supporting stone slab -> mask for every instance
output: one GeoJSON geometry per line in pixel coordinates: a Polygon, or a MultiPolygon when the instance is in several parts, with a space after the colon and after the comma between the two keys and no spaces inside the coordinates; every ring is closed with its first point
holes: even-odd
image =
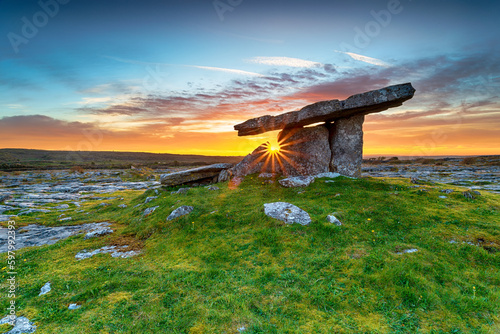
{"type": "Polygon", "coordinates": [[[240,163],[230,170],[231,176],[243,176],[256,173],[274,173],[289,176],[312,175],[328,172],[331,158],[330,145],[328,141],[329,135],[328,129],[323,125],[314,127],[286,129],[279,133],[278,137],[278,141],[280,145],[280,152],[272,152],[268,143],[260,146],[250,154],[245,157],[240,163]]]}
{"type": "Polygon", "coordinates": [[[348,118],[338,119],[332,124],[330,124],[330,144],[332,155],[330,166],[330,170],[346,176],[357,177],[361,177],[361,170],[363,146],[363,129],[364,115],[359,115],[348,118]]]}

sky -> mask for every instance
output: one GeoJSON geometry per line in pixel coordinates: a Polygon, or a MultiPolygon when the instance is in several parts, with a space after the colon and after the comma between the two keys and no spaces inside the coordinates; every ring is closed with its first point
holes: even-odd
{"type": "Polygon", "coordinates": [[[500,46],[499,1],[423,0],[320,1],[276,0],[194,0],[172,1],[135,0],[0,0],[0,148],[19,148],[88,151],[136,151],[162,153],[219,155],[245,155],[264,142],[275,140],[277,131],[256,136],[238,137],[232,126],[250,118],[292,111],[319,101],[346,98],[351,95],[410,81],[416,90],[415,96],[400,107],[367,116],[364,125],[364,155],[404,155],[408,156],[500,154],[500,46]]]}

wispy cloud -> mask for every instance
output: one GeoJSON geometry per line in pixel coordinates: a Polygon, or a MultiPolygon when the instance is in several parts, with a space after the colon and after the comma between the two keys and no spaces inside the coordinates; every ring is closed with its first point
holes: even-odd
{"type": "Polygon", "coordinates": [[[213,71],[216,71],[230,73],[236,74],[253,76],[264,77],[264,75],[257,73],[251,72],[235,69],[222,68],[214,67],[203,66],[191,65],[182,65],[180,66],[195,68],[213,71]]]}
{"type": "Polygon", "coordinates": [[[247,62],[273,66],[282,66],[302,68],[307,68],[320,67],[324,65],[322,63],[316,62],[295,58],[284,57],[255,57],[246,60],[247,62]]]}
{"type": "Polygon", "coordinates": [[[125,63],[144,65],[168,66],[175,66],[195,68],[212,71],[215,71],[235,74],[252,76],[263,77],[264,75],[258,73],[252,72],[236,69],[223,68],[206,66],[195,65],[177,64],[162,63],[146,62],[121,58],[117,57],[109,56],[104,55],[103,57],[106,58],[125,63]]]}
{"type": "Polygon", "coordinates": [[[391,65],[381,60],[374,58],[354,53],[350,52],[345,52],[336,50],[336,52],[342,53],[347,55],[351,57],[353,59],[363,62],[373,65],[384,67],[391,67],[391,65]]]}

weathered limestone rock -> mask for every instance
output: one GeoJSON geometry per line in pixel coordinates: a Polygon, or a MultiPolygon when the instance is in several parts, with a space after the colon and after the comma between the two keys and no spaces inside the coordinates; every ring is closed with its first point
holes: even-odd
{"type": "Polygon", "coordinates": [[[284,178],[286,179],[279,180],[280,185],[287,188],[300,187],[306,187],[312,183],[315,179],[313,176],[295,176],[297,177],[284,178]]]}
{"type": "Polygon", "coordinates": [[[165,186],[174,186],[186,184],[199,183],[216,183],[222,170],[226,170],[234,166],[233,164],[223,163],[215,164],[192,169],[169,174],[163,174],[161,177],[161,184],[165,186]]]}
{"type": "Polygon", "coordinates": [[[331,122],[343,118],[348,118],[357,115],[365,115],[371,113],[380,112],[390,108],[400,106],[405,101],[413,97],[415,90],[409,83],[386,87],[381,89],[354,95],[343,101],[336,100],[324,101],[309,105],[299,110],[275,116],[268,115],[248,120],[233,127],[238,131],[238,136],[253,135],[280,129],[305,126],[319,122],[331,122]]]}
{"type": "Polygon", "coordinates": [[[303,225],[308,225],[311,223],[311,219],[308,213],[296,206],[292,204],[284,202],[277,202],[273,203],[268,203],[264,204],[264,210],[266,215],[273,218],[283,221],[287,224],[291,224],[296,223],[303,225]]]}
{"type": "Polygon", "coordinates": [[[363,132],[362,127],[364,120],[364,115],[358,115],[353,117],[336,120],[331,126],[330,131],[330,143],[332,155],[330,167],[330,170],[346,176],[357,177],[361,177],[361,170],[363,146],[363,132]]]}
{"type": "Polygon", "coordinates": [[[186,215],[192,212],[194,208],[193,206],[181,206],[173,211],[167,218],[167,221],[170,221],[182,216],[186,215]]]}
{"type": "Polygon", "coordinates": [[[268,143],[261,145],[249,155],[244,158],[240,163],[230,170],[233,176],[243,176],[256,173],[274,173],[290,176],[313,175],[328,172],[331,158],[330,147],[328,140],[329,132],[325,126],[321,125],[315,127],[286,129],[279,133],[278,140],[280,147],[279,152],[271,152],[268,143]]]}

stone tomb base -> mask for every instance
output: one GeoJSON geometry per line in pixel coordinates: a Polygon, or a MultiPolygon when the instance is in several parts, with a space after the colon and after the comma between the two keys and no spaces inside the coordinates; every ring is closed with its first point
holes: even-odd
{"type": "Polygon", "coordinates": [[[256,173],[274,173],[289,176],[312,175],[328,172],[336,172],[346,176],[359,177],[361,173],[363,138],[362,125],[364,121],[364,114],[343,119],[339,119],[332,123],[310,127],[302,127],[286,128],[278,134],[279,151],[272,151],[269,143],[263,144],[248,155],[238,164],[229,171],[233,176],[243,176],[256,173]]]}

